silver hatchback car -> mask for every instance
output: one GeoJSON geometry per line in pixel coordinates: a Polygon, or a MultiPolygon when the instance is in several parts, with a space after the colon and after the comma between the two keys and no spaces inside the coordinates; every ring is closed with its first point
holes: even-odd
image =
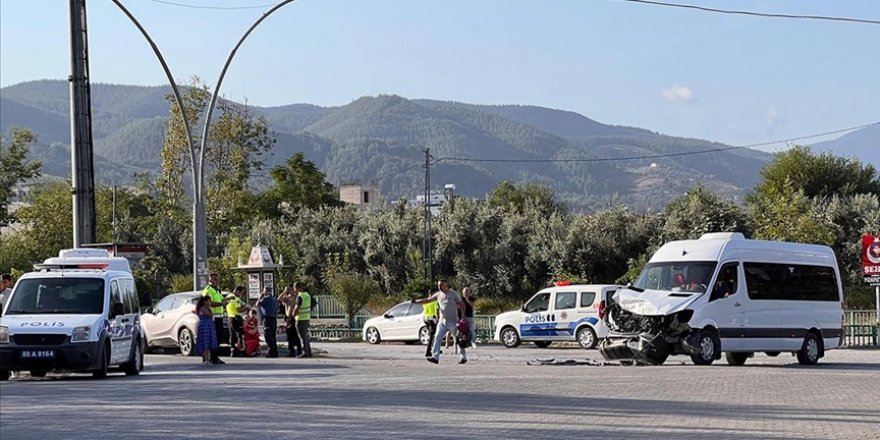
{"type": "MultiPolygon", "coordinates": [[[[193,354],[196,346],[196,339],[199,319],[195,313],[195,306],[202,292],[191,291],[176,293],[166,296],[141,316],[141,320],[147,346],[151,348],[179,348],[182,355],[187,356],[193,354]]],[[[219,339],[223,345],[228,339],[228,324],[224,318],[224,330],[219,339]]]]}

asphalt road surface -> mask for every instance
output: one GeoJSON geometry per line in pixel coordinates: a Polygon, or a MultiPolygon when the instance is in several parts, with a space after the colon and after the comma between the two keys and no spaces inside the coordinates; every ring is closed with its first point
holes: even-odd
{"type": "Polygon", "coordinates": [[[425,362],[423,347],[388,344],[317,343],[312,346],[327,351],[314,359],[227,359],[228,365],[203,367],[198,359],[171,355],[147,355],[145,372],[135,378],[113,373],[107,380],[94,380],[88,375],[50,375],[42,380],[23,376],[0,384],[0,439],[259,439],[530,439],[873,439],[880,439],[880,350],[833,350],[815,367],[800,367],[788,353],[775,358],[758,355],[741,368],[719,363],[706,367],[694,366],[686,358],[672,357],[665,366],[526,365],[535,359],[576,360],[599,359],[598,353],[577,348],[552,348],[483,346],[471,351],[469,364],[459,366],[453,356],[444,355],[439,366],[425,362]]]}

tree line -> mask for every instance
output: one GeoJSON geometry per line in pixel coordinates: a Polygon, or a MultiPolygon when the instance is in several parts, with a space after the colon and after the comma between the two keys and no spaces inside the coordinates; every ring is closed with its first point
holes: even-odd
{"type": "MultiPolygon", "coordinates": [[[[637,212],[615,199],[594,213],[569,212],[549,187],[533,183],[501,182],[485,199],[457,198],[445,203],[431,225],[434,278],[445,276],[457,287],[469,286],[481,296],[480,311],[488,314],[510,307],[556,280],[596,283],[625,283],[633,280],[653,252],[666,241],[697,238],[704,233],[721,231],[740,232],[751,238],[825,244],[833,247],[839,260],[848,308],[869,308],[874,300],[860,278],[859,236],[880,231],[880,177],[872,165],[799,146],[778,154],[762,171],[762,180],[742,203],[714,193],[698,185],[668,204],[662,213],[637,212]]],[[[281,256],[287,266],[279,271],[279,284],[305,280],[314,293],[336,293],[353,311],[366,304],[376,311],[398,300],[424,295],[431,285],[423,263],[424,210],[401,203],[378,206],[363,212],[339,202],[337,192],[317,166],[301,153],[266,171],[261,158],[276,142],[266,120],[251,113],[246,106],[224,104],[209,136],[207,193],[210,270],[220,272],[223,288],[245,283],[244,274],[234,270],[239,261],[246,260],[253,244],[269,245],[277,262],[281,256]]],[[[191,289],[191,204],[187,190],[188,151],[179,109],[171,102],[159,175],[137,175],[133,186],[116,189],[116,219],[111,218],[113,189],[100,186],[97,191],[97,241],[146,242],[151,250],[135,274],[140,289],[151,292],[156,299],[172,291],[191,289]]],[[[0,236],[0,270],[21,272],[70,245],[72,236],[70,185],[65,182],[45,182],[29,192],[27,204],[9,215],[7,207],[12,186],[39,173],[39,164],[28,161],[23,153],[36,139],[27,130],[13,130],[0,148],[2,176],[0,225],[13,224],[13,228],[0,236]]],[[[206,86],[196,83],[186,91],[187,114],[195,126],[210,94],[206,86]]]]}

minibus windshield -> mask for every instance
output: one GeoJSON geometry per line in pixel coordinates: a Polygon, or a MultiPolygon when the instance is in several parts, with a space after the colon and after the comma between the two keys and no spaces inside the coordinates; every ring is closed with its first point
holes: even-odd
{"type": "Polygon", "coordinates": [[[643,289],[648,289],[677,292],[705,293],[708,289],[709,284],[718,262],[662,262],[648,263],[633,286],[643,289]]]}
{"type": "Polygon", "coordinates": [[[5,315],[30,314],[98,314],[102,313],[104,302],[104,280],[95,278],[47,278],[43,279],[26,279],[20,280],[14,292],[6,311],[5,315]]]}

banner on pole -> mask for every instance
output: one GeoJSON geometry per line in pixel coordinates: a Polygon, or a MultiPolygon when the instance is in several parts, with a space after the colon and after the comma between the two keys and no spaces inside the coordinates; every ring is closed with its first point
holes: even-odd
{"type": "Polygon", "coordinates": [[[865,282],[875,287],[880,286],[880,236],[868,235],[862,236],[862,266],[865,282]]]}

